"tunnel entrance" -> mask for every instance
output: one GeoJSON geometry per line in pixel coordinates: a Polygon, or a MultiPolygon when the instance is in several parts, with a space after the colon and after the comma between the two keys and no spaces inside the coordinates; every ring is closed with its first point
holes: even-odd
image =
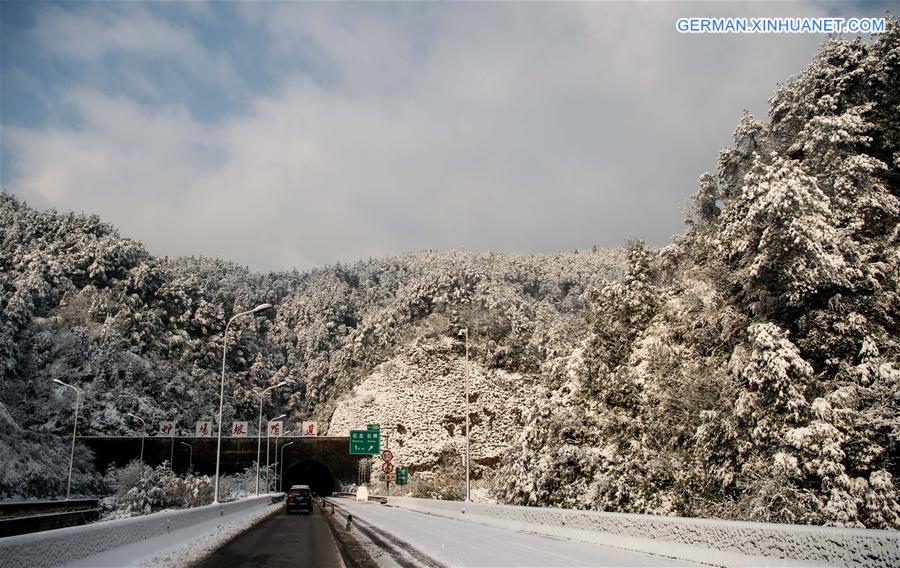
{"type": "Polygon", "coordinates": [[[329,496],[335,491],[335,477],[329,468],[320,462],[316,461],[301,461],[291,465],[285,469],[283,474],[284,478],[284,489],[288,490],[292,485],[299,484],[309,485],[312,491],[321,496],[329,496]]]}

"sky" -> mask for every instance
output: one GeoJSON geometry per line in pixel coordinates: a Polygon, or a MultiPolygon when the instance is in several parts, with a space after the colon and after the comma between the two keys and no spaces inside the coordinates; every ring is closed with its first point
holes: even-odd
{"type": "Polygon", "coordinates": [[[618,246],[635,237],[659,247],[684,230],[685,206],[703,171],[715,171],[718,150],[726,146],[744,109],[764,119],[770,94],[810,61],[826,35],[691,35],[676,32],[676,19],[691,16],[884,16],[895,2],[402,3],[196,2],[4,2],[0,6],[0,184],[35,208],[94,213],[159,256],[202,255],[232,260],[256,270],[300,269],[427,249],[529,253],[618,246]]]}

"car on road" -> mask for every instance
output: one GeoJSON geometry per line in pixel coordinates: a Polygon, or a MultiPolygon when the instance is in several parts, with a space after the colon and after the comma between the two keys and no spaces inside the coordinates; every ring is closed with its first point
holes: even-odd
{"type": "Polygon", "coordinates": [[[286,515],[294,511],[304,511],[308,514],[312,514],[312,493],[308,485],[292,485],[288,491],[286,501],[286,515]]]}

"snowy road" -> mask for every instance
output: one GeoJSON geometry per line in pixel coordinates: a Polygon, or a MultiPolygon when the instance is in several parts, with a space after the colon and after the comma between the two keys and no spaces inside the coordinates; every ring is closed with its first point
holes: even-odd
{"type": "Polygon", "coordinates": [[[201,563],[196,564],[191,568],[256,567],[307,567],[324,568],[328,567],[343,568],[344,564],[326,521],[323,517],[319,508],[315,507],[311,515],[299,514],[287,515],[282,512],[269,517],[224,545],[201,563]]]}
{"type": "Polygon", "coordinates": [[[459,521],[372,503],[357,503],[350,499],[334,499],[337,503],[357,519],[404,542],[435,561],[446,566],[493,567],[531,566],[536,567],[589,567],[605,566],[628,567],[663,566],[697,566],[688,562],[576,541],[459,521]]]}

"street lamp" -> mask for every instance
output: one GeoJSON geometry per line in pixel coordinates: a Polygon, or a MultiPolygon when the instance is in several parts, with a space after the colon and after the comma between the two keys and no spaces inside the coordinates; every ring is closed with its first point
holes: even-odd
{"type": "Polygon", "coordinates": [[[469,391],[469,331],[467,327],[459,331],[459,335],[465,335],[465,372],[465,411],[466,415],[465,420],[465,425],[466,473],[466,501],[470,501],[470,440],[469,391]]]}
{"type": "MultiPolygon", "coordinates": [[[[179,444],[189,447],[190,452],[189,453],[189,466],[188,471],[191,472],[192,470],[192,446],[191,444],[180,441],[179,440],[179,444]]],[[[173,466],[173,470],[174,472],[174,468],[173,466]]]]}
{"type": "MultiPolygon", "coordinates": [[[[276,449],[275,453],[276,457],[279,456],[279,452],[278,448],[279,442],[281,437],[286,436],[286,435],[291,433],[291,431],[284,431],[282,434],[276,437],[276,449]]],[[[278,483],[277,478],[276,480],[276,486],[278,483]]],[[[280,465],[280,462],[277,463],[280,465]]]]}
{"type": "Polygon", "coordinates": [[[135,419],[142,423],[143,429],[141,439],[141,443],[140,460],[142,466],[143,464],[144,443],[146,432],[146,425],[145,421],[141,418],[131,413],[126,413],[126,415],[135,419]]]}
{"type": "Polygon", "coordinates": [[[269,465],[269,456],[270,446],[269,437],[270,439],[269,433],[271,429],[271,423],[287,416],[287,414],[282,414],[278,416],[267,421],[267,461],[266,484],[266,491],[268,494],[270,487],[269,482],[270,478],[269,465]]]}
{"type": "Polygon", "coordinates": [[[291,441],[282,446],[281,450],[280,469],[280,473],[279,477],[281,489],[282,493],[284,489],[283,486],[283,461],[284,450],[286,447],[295,443],[295,441],[291,441]]]}
{"type": "Polygon", "coordinates": [[[260,395],[259,417],[258,422],[258,448],[256,464],[257,464],[256,473],[256,493],[259,497],[260,481],[260,469],[261,447],[261,424],[263,401],[266,393],[273,389],[287,385],[287,381],[283,381],[273,386],[266,388],[260,395]]]}
{"type": "Polygon", "coordinates": [[[235,315],[227,322],[223,337],[223,346],[222,375],[220,389],[220,404],[218,418],[217,453],[216,460],[215,481],[214,498],[213,503],[218,504],[219,488],[221,445],[222,421],[223,412],[225,372],[227,348],[227,336],[228,330],[232,322],[239,317],[267,310],[272,308],[271,304],[265,303],[259,305],[253,309],[235,315]]]}
{"type": "Polygon", "coordinates": [[[63,386],[74,390],[76,394],[75,412],[72,441],[67,487],[66,500],[69,500],[70,496],[71,483],[73,470],[74,456],[75,442],[77,430],[78,414],[80,399],[80,395],[81,391],[77,388],[58,379],[53,379],[53,382],[63,386]]]}

